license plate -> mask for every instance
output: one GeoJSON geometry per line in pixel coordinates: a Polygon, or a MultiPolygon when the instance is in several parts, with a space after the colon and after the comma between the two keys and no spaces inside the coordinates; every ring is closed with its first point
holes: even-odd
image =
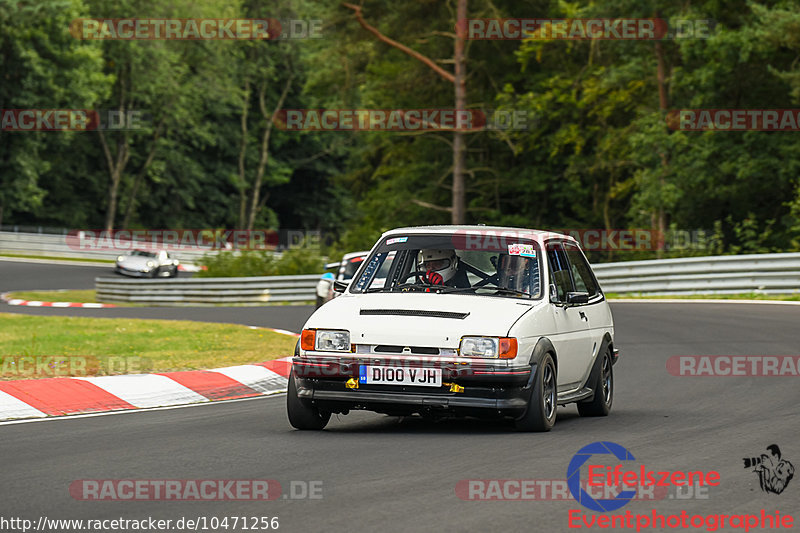
{"type": "Polygon", "coordinates": [[[374,366],[360,365],[359,383],[364,384],[401,385],[412,385],[417,386],[440,387],[442,384],[442,370],[438,368],[406,368],[383,366],[374,366]]]}

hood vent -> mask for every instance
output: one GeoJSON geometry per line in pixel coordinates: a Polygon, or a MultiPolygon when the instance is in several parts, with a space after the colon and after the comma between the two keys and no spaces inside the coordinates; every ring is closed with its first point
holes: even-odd
{"type": "Polygon", "coordinates": [[[424,317],[441,318],[458,319],[462,320],[469,316],[469,312],[462,313],[460,312],[438,311],[399,309],[360,309],[360,315],[365,316],[411,316],[424,317]]]}

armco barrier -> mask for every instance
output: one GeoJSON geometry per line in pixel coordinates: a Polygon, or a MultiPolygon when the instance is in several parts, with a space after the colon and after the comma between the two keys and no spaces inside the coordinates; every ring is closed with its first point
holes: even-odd
{"type": "MultiPolygon", "coordinates": [[[[131,243],[116,250],[102,249],[92,249],[81,247],[75,235],[13,232],[0,232],[0,252],[25,255],[42,255],[50,257],[61,257],[77,259],[91,259],[114,260],[120,255],[136,247],[153,247],[148,243],[131,243]]],[[[205,250],[187,246],[168,251],[181,262],[193,262],[199,260],[205,253],[216,253],[210,249],[205,250]]]]}
{"type": "Polygon", "coordinates": [[[203,278],[181,278],[145,280],[121,278],[95,278],[95,284],[98,302],[123,302],[162,306],[231,304],[260,305],[275,303],[305,302],[314,300],[316,285],[320,278],[319,274],[294,276],[203,278]]]}
{"type": "MultiPolygon", "coordinates": [[[[709,293],[714,294],[758,292],[768,294],[800,293],[800,253],[784,254],[760,254],[736,256],[718,256],[599,264],[593,266],[605,293],[635,293],[649,295],[709,293]]],[[[318,275],[250,277],[242,278],[182,278],[158,280],[142,280],[122,278],[96,278],[98,302],[132,302],[153,305],[243,304],[258,305],[269,303],[297,302],[314,300],[318,275]]]]}
{"type": "Polygon", "coordinates": [[[714,256],[598,264],[593,267],[604,291],[612,293],[636,293],[648,295],[713,294],[759,293],[772,294],[800,293],[800,253],[760,254],[729,256],[714,256]]]}

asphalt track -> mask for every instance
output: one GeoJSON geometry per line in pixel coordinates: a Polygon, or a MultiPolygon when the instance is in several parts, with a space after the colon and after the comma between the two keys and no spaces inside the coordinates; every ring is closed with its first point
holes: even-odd
{"type": "MultiPolygon", "coordinates": [[[[110,277],[119,276],[114,272],[112,264],[92,266],[82,265],[72,265],[66,262],[55,264],[22,261],[24,260],[0,257],[0,292],[11,291],[73,289],[93,289],[95,277],[110,277]]],[[[179,272],[178,277],[191,277],[194,273],[188,272],[179,272]]]]}
{"type": "Polygon", "coordinates": [[[627,448],[647,470],[719,471],[722,485],[709,488],[707,498],[631,502],[618,512],[730,514],[769,512],[798,513],[799,473],[781,496],[760,491],[756,475],[742,466],[742,457],[759,456],[768,444],[779,443],[785,458],[800,467],[800,423],[798,377],[675,377],[666,373],[666,360],[673,355],[789,355],[798,353],[800,306],[763,305],[612,303],[622,357],[615,369],[617,386],[613,410],[609,418],[581,419],[573,406],[560,409],[554,431],[544,434],[517,434],[504,423],[469,420],[426,421],[415,417],[400,418],[360,412],[333,419],[325,432],[292,431],[285,417],[284,396],[175,409],[34,422],[0,426],[0,455],[3,459],[0,515],[5,517],[118,519],[244,516],[279,516],[281,531],[568,531],[568,511],[582,509],[575,501],[463,501],[456,496],[455,485],[463,479],[564,479],[569,461],[580,448],[595,441],[613,441],[627,448]],[[288,495],[291,481],[322,481],[322,499],[312,500],[279,499],[269,502],[94,502],[74,500],[67,491],[71,481],[83,479],[275,479],[288,495]]]}
{"type": "Polygon", "coordinates": [[[85,266],[63,264],[50,264],[27,262],[2,258],[0,262],[0,292],[16,290],[90,289],[94,289],[94,278],[113,274],[113,265],[85,266]]]}
{"type": "MultiPolygon", "coordinates": [[[[45,316],[77,316],[103,318],[140,318],[186,320],[208,322],[233,323],[298,331],[313,310],[311,306],[214,307],[184,307],[178,308],[156,307],[123,307],[103,309],[11,306],[0,303],[0,313],[5,312],[45,316]]],[[[93,289],[95,277],[115,276],[110,266],[97,267],[0,261],[0,292],[19,290],[93,289]]],[[[191,273],[180,272],[179,277],[190,277],[191,273]]]]}

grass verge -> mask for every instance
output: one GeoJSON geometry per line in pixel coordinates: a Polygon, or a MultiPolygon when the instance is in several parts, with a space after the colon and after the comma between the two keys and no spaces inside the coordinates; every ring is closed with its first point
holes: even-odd
{"type": "Polygon", "coordinates": [[[60,375],[103,375],[142,372],[160,372],[205,369],[260,362],[293,355],[296,342],[294,337],[260,329],[251,329],[246,326],[185,321],[34,316],[0,313],[0,377],[4,379],[27,379],[60,375]],[[28,357],[28,365],[19,366],[21,357],[28,357]],[[56,365],[60,370],[55,374],[49,369],[56,365]]]}
{"type": "MultiPolygon", "coordinates": [[[[12,291],[7,293],[7,298],[12,299],[19,299],[32,301],[55,302],[90,303],[110,303],[118,307],[144,307],[153,306],[150,304],[123,302],[98,302],[96,298],[96,290],[63,290],[41,291],[12,291]]],[[[225,307],[241,307],[246,306],[250,307],[259,306],[302,305],[314,305],[314,300],[309,301],[275,302],[241,303],[211,304],[187,303],[184,306],[225,307]]]]}
{"type": "Polygon", "coordinates": [[[55,256],[37,255],[16,254],[8,253],[0,253],[0,257],[22,258],[27,259],[34,259],[51,260],[62,261],[85,262],[89,262],[101,264],[114,264],[115,260],[109,260],[89,258],[79,258],[55,256]]]}
{"type": "Polygon", "coordinates": [[[752,293],[730,294],[709,294],[687,295],[653,295],[631,294],[606,293],[606,297],[610,299],[708,299],[755,300],[800,301],[800,294],[774,294],[752,293]]]}

